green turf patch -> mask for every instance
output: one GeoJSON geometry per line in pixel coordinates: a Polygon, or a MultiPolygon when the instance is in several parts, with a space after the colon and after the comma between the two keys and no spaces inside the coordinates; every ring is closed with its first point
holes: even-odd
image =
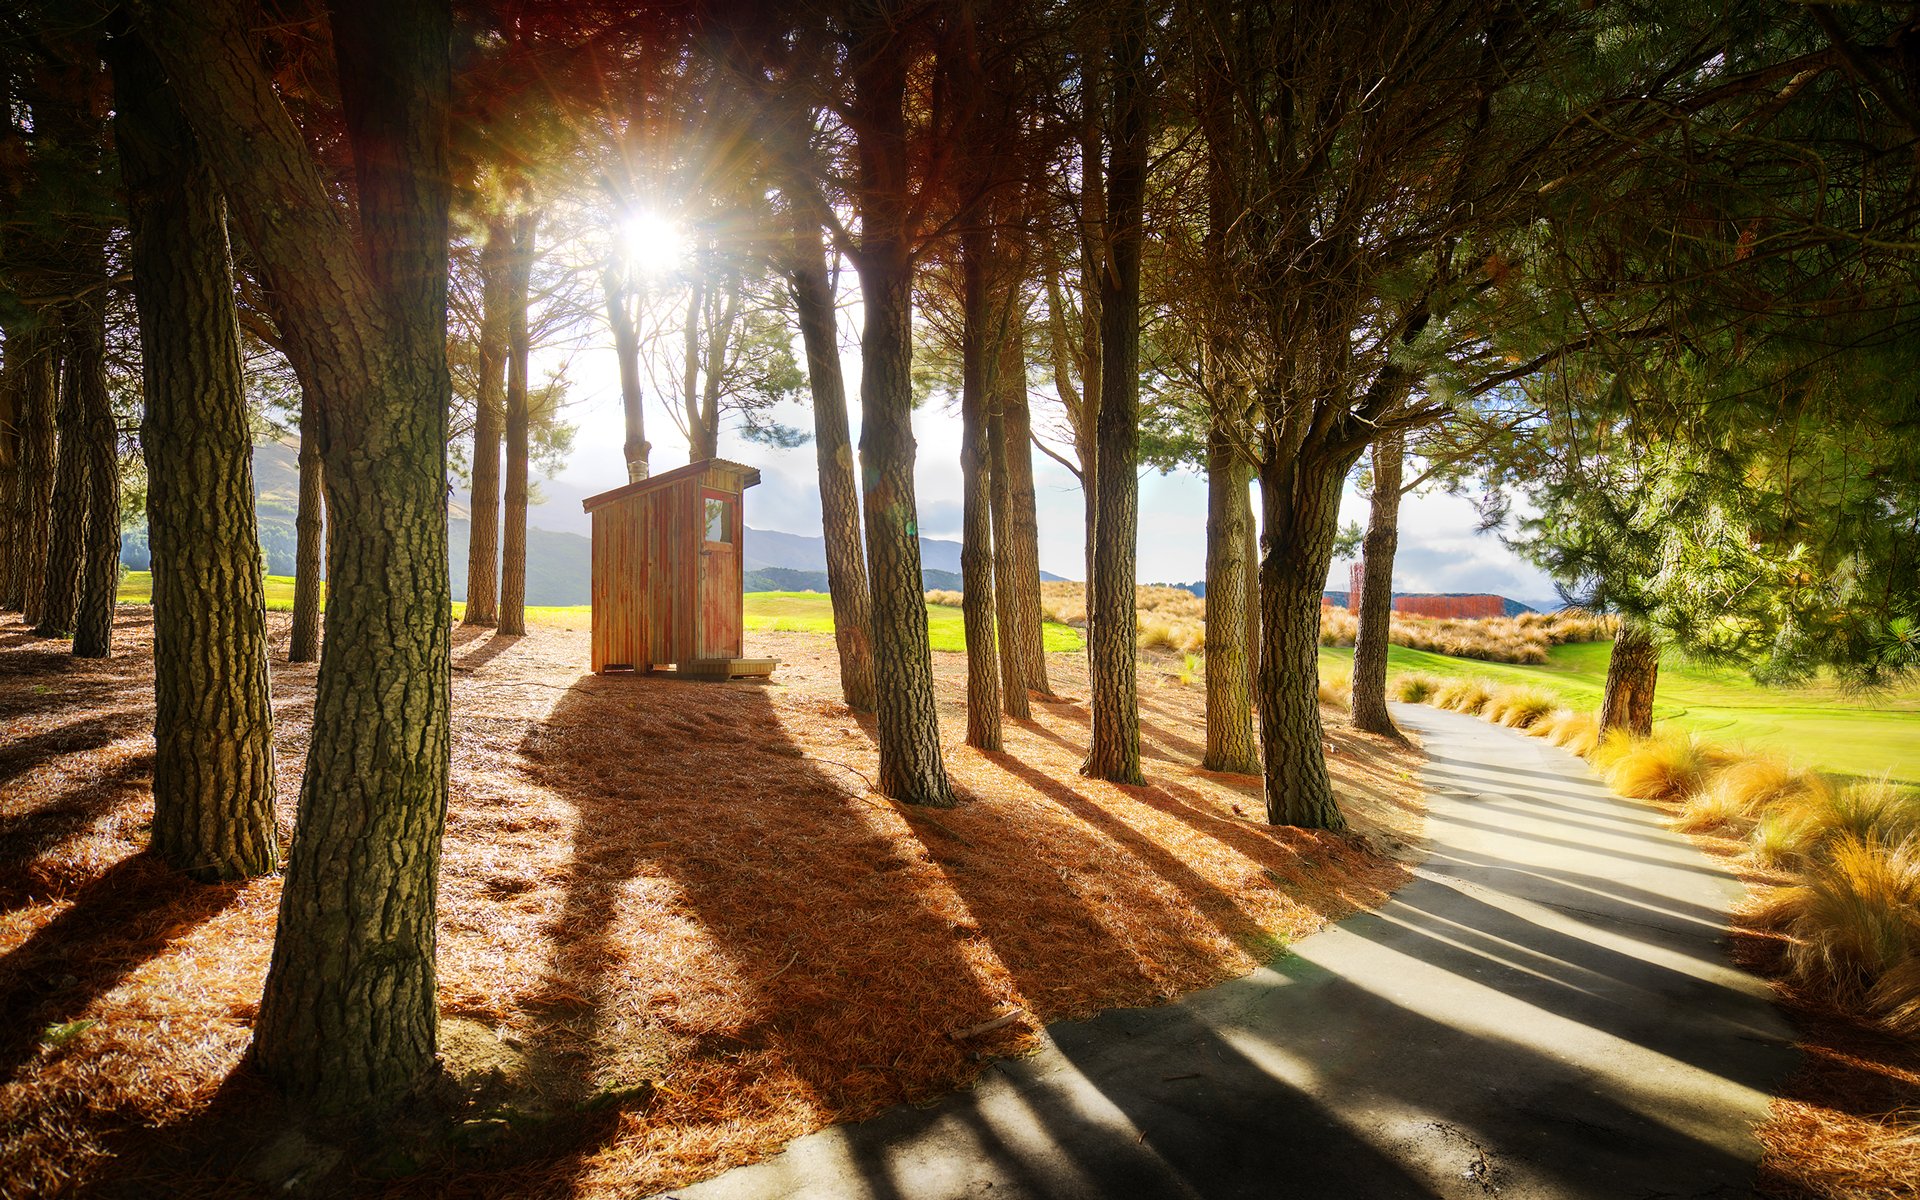
{"type": "MultiPolygon", "coordinates": [[[[1803,688],[1780,689],[1761,686],[1739,669],[1691,662],[1676,651],[1664,653],[1655,704],[1655,718],[1712,739],[1777,751],[1805,764],[1844,775],[1877,776],[1885,772],[1902,781],[1920,782],[1920,686],[1870,693],[1853,692],[1828,679],[1803,688]]],[[[1610,643],[1576,643],[1553,648],[1545,665],[1502,664],[1458,658],[1393,645],[1389,652],[1389,672],[1417,671],[1539,687],[1557,694],[1569,708],[1597,710],[1603,695],[1610,643]]],[[[1321,648],[1322,663],[1351,668],[1351,648],[1321,648]]]]}

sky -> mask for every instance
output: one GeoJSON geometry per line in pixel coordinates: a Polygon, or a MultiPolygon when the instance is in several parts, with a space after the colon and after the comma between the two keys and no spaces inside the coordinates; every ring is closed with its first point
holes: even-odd
{"type": "MultiPolygon", "coordinates": [[[[1495,535],[1477,533],[1475,508],[1465,499],[1438,494],[1409,496],[1403,503],[1394,589],[1417,592],[1490,592],[1522,600],[1550,600],[1555,590],[1546,576],[1506,548],[1495,535]]],[[[570,351],[566,365],[570,401],[564,417],[578,428],[572,455],[556,478],[591,492],[626,483],[617,365],[609,340],[570,351]]],[[[1141,582],[1187,582],[1205,579],[1206,481],[1197,472],[1149,473],[1141,475],[1138,577],[1141,582]]],[[[820,510],[813,445],[785,451],[747,442],[730,428],[722,433],[720,454],[761,469],[762,483],[745,494],[745,523],[753,528],[816,536],[820,533],[820,510]]],[[[959,541],[961,536],[960,421],[957,411],[936,400],[915,412],[916,492],[922,536],[959,541]]],[[[1076,477],[1038,451],[1034,456],[1041,567],[1068,579],[1083,577],[1084,507],[1076,477]]],[[[661,396],[647,395],[647,430],[655,472],[685,463],[687,444],[669,419],[661,396]]],[[[856,446],[859,438],[857,305],[841,312],[842,354],[856,446]]],[[[1038,389],[1032,398],[1036,426],[1043,429],[1057,417],[1057,401],[1038,389]]],[[[812,414],[804,404],[784,404],[778,419],[810,431],[812,414]]],[[[1349,488],[1340,520],[1366,524],[1367,504],[1349,488]]],[[[1349,564],[1335,563],[1329,586],[1345,590],[1349,564]]]]}

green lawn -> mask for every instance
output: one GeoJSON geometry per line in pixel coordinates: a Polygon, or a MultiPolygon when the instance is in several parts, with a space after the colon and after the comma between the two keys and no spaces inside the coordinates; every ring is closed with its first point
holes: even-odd
{"type": "MultiPolygon", "coordinates": [[[[833,624],[830,597],[821,593],[799,592],[747,593],[744,620],[748,630],[805,632],[832,634],[833,624]]],[[[959,608],[927,605],[931,648],[937,651],[962,651],[965,647],[961,615],[959,608]]],[[[527,607],[526,614],[529,622],[583,629],[591,626],[590,606],[527,607]]],[[[1049,622],[1043,626],[1044,645],[1047,652],[1076,652],[1084,648],[1080,633],[1070,627],[1049,622]]],[[[292,609],[293,578],[269,575],[265,579],[267,609],[281,611],[292,609]]],[[[122,603],[149,603],[151,598],[151,575],[146,572],[129,572],[118,594],[122,603]]],[[[454,602],[451,613],[457,618],[464,614],[464,602],[454,602]]]]}
{"type": "MultiPolygon", "coordinates": [[[[826,594],[809,592],[765,592],[746,594],[745,623],[747,629],[831,634],[834,629],[830,599],[826,594]]],[[[962,614],[960,608],[929,604],[927,608],[931,648],[936,651],[963,651],[965,647],[962,614]]],[[[1043,625],[1044,646],[1047,652],[1076,652],[1084,648],[1080,632],[1068,626],[1048,622],[1043,625]]]]}
{"type": "MultiPolygon", "coordinates": [[[[1688,662],[1672,651],[1663,658],[1655,708],[1656,718],[1716,740],[1773,749],[1825,770],[1856,775],[1892,774],[1897,779],[1920,783],[1920,687],[1909,686],[1879,693],[1855,694],[1829,682],[1791,690],[1759,686],[1740,670],[1688,662]]],[[[1546,665],[1517,665],[1468,660],[1394,646],[1389,655],[1390,671],[1420,671],[1540,686],[1559,694],[1572,708],[1597,709],[1602,696],[1610,642],[1555,646],[1546,665]]],[[[1322,663],[1350,665],[1351,648],[1321,648],[1322,663]]]]}

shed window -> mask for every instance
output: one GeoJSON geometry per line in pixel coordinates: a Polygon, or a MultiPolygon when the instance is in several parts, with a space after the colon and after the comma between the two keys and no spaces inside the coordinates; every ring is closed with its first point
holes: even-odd
{"type": "Polygon", "coordinates": [[[727,543],[732,542],[732,526],[729,501],[723,498],[709,496],[705,498],[705,538],[706,542],[727,543]]]}

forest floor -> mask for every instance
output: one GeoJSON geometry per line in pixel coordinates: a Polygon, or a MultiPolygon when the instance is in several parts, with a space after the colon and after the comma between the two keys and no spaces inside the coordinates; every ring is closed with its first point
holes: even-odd
{"type": "MultiPolygon", "coordinates": [[[[1295,939],[1383,898],[1406,880],[1422,836],[1417,751],[1350,730],[1342,713],[1325,712],[1335,783],[1358,834],[1343,837],[1264,825],[1257,778],[1201,772],[1204,691],[1176,659],[1143,659],[1141,705],[1147,787],[1085,781],[1086,674],[1078,655],[1048,656],[1058,700],[1036,703],[1033,721],[1007,723],[1006,749],[990,755],[963,747],[964,658],[934,655],[944,746],[961,805],[937,812],[903,809],[874,793],[873,726],[840,703],[832,639],[803,633],[749,633],[746,653],[782,660],[771,685],[588,675],[586,632],[539,626],[522,639],[454,631],[454,763],[441,887],[439,986],[456,1124],[391,1129],[380,1154],[347,1158],[298,1130],[242,1062],[272,943],[279,879],[213,887],[187,884],[142,853],[151,816],[151,614],[143,606],[121,607],[113,660],[83,661],[0,620],[0,1197],[185,1194],[214,1196],[309,1190],[391,1195],[636,1195],[764,1156],[799,1134],[962,1086],[990,1060],[1035,1049],[1045,1021],[1158,1002],[1253,970],[1295,939]]],[[[271,616],[281,834],[289,831],[310,727],[315,667],[286,665],[287,617],[271,616]]]]}

